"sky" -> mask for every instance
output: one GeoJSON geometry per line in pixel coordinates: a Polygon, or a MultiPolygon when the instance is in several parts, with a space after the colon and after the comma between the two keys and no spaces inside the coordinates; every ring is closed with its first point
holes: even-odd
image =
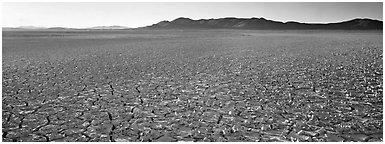
{"type": "Polygon", "coordinates": [[[351,3],[343,2],[338,3],[314,2],[289,2],[285,3],[281,2],[274,2],[270,3],[264,2],[202,2],[183,2],[179,3],[173,2],[149,2],[145,3],[133,2],[103,2],[83,2],[61,3],[57,2],[33,3],[11,3],[2,3],[2,27],[34,26],[53,27],[61,27],[82,28],[96,26],[107,26],[116,25],[125,26],[133,28],[146,26],[154,24],[164,20],[171,21],[179,17],[186,17],[196,20],[200,19],[221,18],[228,17],[249,18],[253,17],[285,22],[289,21],[293,21],[311,23],[324,23],[339,22],[356,18],[367,18],[383,20],[383,4],[380,2],[375,3],[355,2],[351,3]]]}

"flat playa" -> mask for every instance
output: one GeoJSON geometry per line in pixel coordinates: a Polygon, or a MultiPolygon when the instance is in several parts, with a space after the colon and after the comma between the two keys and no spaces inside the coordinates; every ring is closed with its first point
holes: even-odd
{"type": "Polygon", "coordinates": [[[87,30],[61,31],[45,30],[47,31],[3,31],[2,64],[2,142],[11,141],[179,141],[368,141],[383,141],[383,69],[382,56],[383,50],[382,31],[265,31],[243,30],[87,30]]]}

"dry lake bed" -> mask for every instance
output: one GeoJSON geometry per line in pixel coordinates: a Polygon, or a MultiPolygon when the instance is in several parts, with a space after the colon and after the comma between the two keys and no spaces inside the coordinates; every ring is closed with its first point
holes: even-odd
{"type": "Polygon", "coordinates": [[[56,31],[47,30],[43,31],[3,31],[2,64],[2,141],[29,141],[102,141],[106,142],[141,141],[236,141],[242,142],[261,141],[361,141],[378,142],[383,141],[383,50],[382,31],[265,31],[243,30],[70,30],[56,31]]]}

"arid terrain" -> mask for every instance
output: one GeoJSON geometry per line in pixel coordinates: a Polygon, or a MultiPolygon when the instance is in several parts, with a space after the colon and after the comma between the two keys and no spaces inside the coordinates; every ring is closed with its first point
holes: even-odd
{"type": "Polygon", "coordinates": [[[46,30],[42,31],[3,31],[2,64],[2,142],[15,141],[102,141],[106,142],[141,141],[236,141],[242,142],[263,141],[361,141],[378,142],[383,141],[383,50],[382,31],[308,31],[206,30],[66,30],[59,31],[46,30]]]}

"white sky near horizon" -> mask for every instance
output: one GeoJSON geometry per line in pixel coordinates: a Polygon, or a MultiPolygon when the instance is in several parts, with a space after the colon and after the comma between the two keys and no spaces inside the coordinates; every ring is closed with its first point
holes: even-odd
{"type": "Polygon", "coordinates": [[[64,3],[56,2],[44,3],[40,2],[28,3],[11,3],[7,2],[2,4],[2,27],[34,26],[53,27],[59,27],[82,28],[96,26],[107,26],[116,25],[125,26],[133,28],[146,26],[154,24],[164,20],[173,20],[179,17],[187,17],[195,20],[200,19],[221,18],[228,17],[249,18],[254,17],[286,22],[287,21],[293,21],[311,23],[325,23],[338,22],[358,18],[367,18],[383,20],[383,6],[382,2],[373,2],[369,3],[359,2],[348,3],[310,2],[292,2],[288,3],[278,2],[273,3],[261,2],[186,2],[179,3],[175,2],[149,2],[145,3],[135,2],[78,2],[64,3]]]}

